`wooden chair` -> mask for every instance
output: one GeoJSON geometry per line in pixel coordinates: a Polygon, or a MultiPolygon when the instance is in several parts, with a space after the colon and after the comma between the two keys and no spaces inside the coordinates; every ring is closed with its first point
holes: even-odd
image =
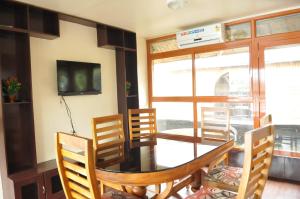
{"type": "MultiPolygon", "coordinates": [[[[212,163],[211,163],[207,173],[203,179],[204,179],[204,184],[208,185],[212,187],[216,187],[236,192],[238,191],[238,189],[242,175],[242,168],[228,166],[228,159],[226,155],[228,155],[226,153],[223,157],[216,160],[212,163]],[[222,160],[224,165],[222,165],[221,166],[222,160]]],[[[272,117],[270,114],[261,118],[260,123],[262,127],[272,123],[272,117]]]]}
{"type": "Polygon", "coordinates": [[[226,141],[230,140],[230,113],[229,109],[220,107],[202,107],[201,110],[201,134],[202,132],[201,139],[203,143],[207,140],[211,141],[213,138],[213,140],[222,141],[226,141]]]}
{"type": "Polygon", "coordinates": [[[261,199],[264,188],[267,180],[273,152],[274,146],[274,129],[273,125],[267,125],[267,126],[247,132],[245,135],[245,154],[243,171],[240,185],[237,193],[232,192],[227,190],[217,188],[213,188],[209,186],[205,186],[201,187],[199,191],[188,197],[187,198],[199,199],[210,198],[248,199],[249,198],[261,199]]]}
{"type": "Polygon", "coordinates": [[[265,125],[272,124],[272,115],[270,114],[268,114],[264,116],[260,119],[260,127],[267,126],[265,125]]]}
{"type": "MultiPolygon", "coordinates": [[[[226,141],[230,140],[230,112],[228,108],[220,107],[202,107],[201,110],[201,142],[204,143],[214,141],[226,141]]],[[[221,163],[228,165],[228,152],[220,157],[216,158],[215,161],[211,162],[208,168],[203,168],[204,174],[210,171],[221,163]]]]}
{"type": "Polygon", "coordinates": [[[93,139],[94,151],[96,164],[100,164],[104,167],[114,164],[123,160],[124,156],[124,143],[125,139],[124,138],[123,121],[123,117],[122,113],[117,115],[114,115],[94,118],[92,119],[93,139]]]}
{"type": "Polygon", "coordinates": [[[156,109],[152,108],[148,108],[150,109],[129,109],[128,112],[129,128],[130,136],[130,140],[146,138],[148,138],[152,136],[156,133],[157,133],[156,119],[156,109]]]}
{"type": "Polygon", "coordinates": [[[71,199],[75,198],[82,199],[88,198],[91,199],[100,199],[100,192],[96,178],[95,173],[95,167],[93,163],[93,155],[92,140],[63,133],[59,132],[61,133],[56,133],[56,158],[60,177],[66,198],[71,199]]]}

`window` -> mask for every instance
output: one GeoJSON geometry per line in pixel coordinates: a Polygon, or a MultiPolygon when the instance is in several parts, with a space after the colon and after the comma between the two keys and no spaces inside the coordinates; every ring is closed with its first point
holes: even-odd
{"type": "Polygon", "coordinates": [[[225,27],[225,40],[228,41],[232,41],[244,39],[249,38],[251,38],[251,26],[250,22],[246,22],[248,23],[243,23],[234,25],[230,25],[225,27]]]}
{"type": "Polygon", "coordinates": [[[278,46],[265,49],[265,84],[266,106],[266,112],[272,114],[273,122],[276,126],[275,133],[276,131],[276,144],[275,148],[279,150],[286,151],[300,152],[300,115],[298,110],[300,106],[300,54],[299,56],[300,48],[300,44],[295,45],[278,46]]]}
{"type": "Polygon", "coordinates": [[[197,96],[250,96],[250,84],[249,61],[250,58],[248,46],[243,48],[239,48],[217,51],[199,54],[197,54],[195,62],[196,66],[196,92],[197,96]]]}
{"type": "Polygon", "coordinates": [[[151,54],[156,53],[166,52],[168,51],[177,50],[178,48],[177,41],[176,43],[176,38],[170,38],[172,39],[168,39],[156,42],[151,44],[150,48],[150,52],[151,54]]]}
{"type": "Polygon", "coordinates": [[[190,55],[186,56],[175,57],[164,59],[155,60],[153,66],[153,96],[192,96],[192,60],[190,55]]]}
{"type": "Polygon", "coordinates": [[[157,119],[157,124],[158,132],[179,135],[194,136],[193,121],[193,105],[192,103],[184,102],[156,102],[152,104],[155,109],[156,107],[157,119]]]}
{"type": "Polygon", "coordinates": [[[291,32],[296,31],[300,31],[300,22],[299,24],[300,18],[300,14],[298,13],[296,14],[291,14],[289,15],[272,18],[262,20],[258,20],[256,23],[257,36],[263,36],[281,33],[291,32]]]}

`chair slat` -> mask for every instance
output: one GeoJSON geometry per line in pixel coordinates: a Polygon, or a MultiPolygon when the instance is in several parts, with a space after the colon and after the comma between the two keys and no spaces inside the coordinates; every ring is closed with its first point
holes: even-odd
{"type": "Polygon", "coordinates": [[[266,168],[266,164],[263,163],[261,164],[254,169],[253,168],[253,172],[252,170],[250,174],[250,179],[254,177],[259,174],[262,170],[266,168]]]}
{"type": "Polygon", "coordinates": [[[134,121],[144,120],[148,119],[149,120],[153,120],[154,118],[154,116],[132,116],[131,120],[132,119],[134,121]]]}
{"type": "Polygon", "coordinates": [[[116,124],[118,125],[113,125],[105,127],[100,128],[96,128],[95,131],[97,133],[101,133],[117,129],[123,129],[123,126],[120,124],[116,124]]]}
{"type": "Polygon", "coordinates": [[[97,158],[104,158],[108,156],[117,155],[115,154],[121,155],[119,154],[123,153],[123,149],[114,149],[116,150],[107,151],[109,152],[99,153],[97,154],[97,158]]]}
{"type": "Polygon", "coordinates": [[[154,114],[152,113],[156,110],[153,108],[148,108],[146,109],[130,109],[131,114],[140,114],[147,113],[154,114]]]}
{"type": "Polygon", "coordinates": [[[61,149],[61,153],[63,157],[66,157],[70,159],[75,160],[81,163],[85,163],[85,159],[84,156],[80,155],[70,151],[63,149],[61,149]]]}
{"type": "Polygon", "coordinates": [[[87,176],[87,172],[86,172],[85,168],[82,167],[70,162],[64,161],[62,163],[64,167],[78,173],[82,175],[87,176]]]}
{"type": "Polygon", "coordinates": [[[154,130],[154,127],[143,127],[139,128],[132,128],[132,131],[136,132],[143,131],[150,131],[154,130]]]}
{"type": "Polygon", "coordinates": [[[263,151],[267,148],[271,146],[271,143],[269,141],[265,141],[265,142],[257,146],[253,149],[253,156],[254,156],[263,151]]]}
{"type": "Polygon", "coordinates": [[[89,187],[89,185],[88,180],[84,178],[79,176],[79,175],[74,174],[73,172],[67,171],[66,172],[66,177],[76,182],[80,182],[78,183],[81,184],[85,186],[85,187],[89,187]]]}
{"type": "Polygon", "coordinates": [[[266,153],[265,151],[263,154],[258,156],[258,157],[254,159],[253,158],[252,165],[256,165],[263,162],[265,159],[269,158],[270,154],[266,153]]]}
{"type": "Polygon", "coordinates": [[[122,133],[121,130],[120,132],[113,132],[106,135],[97,136],[98,141],[99,140],[102,140],[115,137],[119,137],[122,133]]]}
{"type": "Polygon", "coordinates": [[[132,122],[132,126],[146,125],[150,125],[156,123],[153,121],[148,121],[146,122],[132,122]]]}
{"type": "Polygon", "coordinates": [[[144,138],[151,137],[154,135],[151,133],[138,133],[140,134],[136,133],[132,135],[134,138],[144,138]]]}
{"type": "Polygon", "coordinates": [[[86,199],[88,198],[84,196],[79,194],[80,193],[74,192],[76,191],[71,191],[71,194],[74,199],[86,199]]]}
{"type": "Polygon", "coordinates": [[[79,193],[88,198],[91,198],[91,194],[90,194],[89,190],[81,186],[70,181],[69,180],[68,184],[71,189],[79,193]]]}
{"type": "Polygon", "coordinates": [[[97,145],[99,151],[100,150],[104,150],[114,147],[118,146],[123,145],[124,141],[122,140],[112,140],[114,141],[110,141],[102,144],[102,143],[97,145]]]}

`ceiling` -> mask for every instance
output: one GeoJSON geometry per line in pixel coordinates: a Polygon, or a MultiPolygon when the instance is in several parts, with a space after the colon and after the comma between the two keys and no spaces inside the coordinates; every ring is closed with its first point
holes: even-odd
{"type": "Polygon", "coordinates": [[[220,22],[252,15],[290,8],[300,7],[300,0],[189,0],[186,6],[179,10],[172,10],[167,7],[166,0],[17,0],[19,1],[58,11],[69,14],[89,19],[134,31],[139,35],[147,38],[169,34],[188,28],[211,23],[220,22]]]}

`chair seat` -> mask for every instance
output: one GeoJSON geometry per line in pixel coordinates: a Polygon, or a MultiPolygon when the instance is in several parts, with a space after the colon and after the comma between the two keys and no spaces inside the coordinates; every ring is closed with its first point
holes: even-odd
{"type": "Polygon", "coordinates": [[[236,167],[226,166],[220,165],[213,169],[208,172],[204,179],[206,181],[204,184],[221,188],[236,192],[238,191],[238,189],[242,175],[242,168],[236,167]]]}
{"type": "Polygon", "coordinates": [[[191,195],[185,198],[188,199],[235,199],[237,195],[237,194],[232,192],[216,188],[206,186],[202,186],[198,191],[191,195]]]}

